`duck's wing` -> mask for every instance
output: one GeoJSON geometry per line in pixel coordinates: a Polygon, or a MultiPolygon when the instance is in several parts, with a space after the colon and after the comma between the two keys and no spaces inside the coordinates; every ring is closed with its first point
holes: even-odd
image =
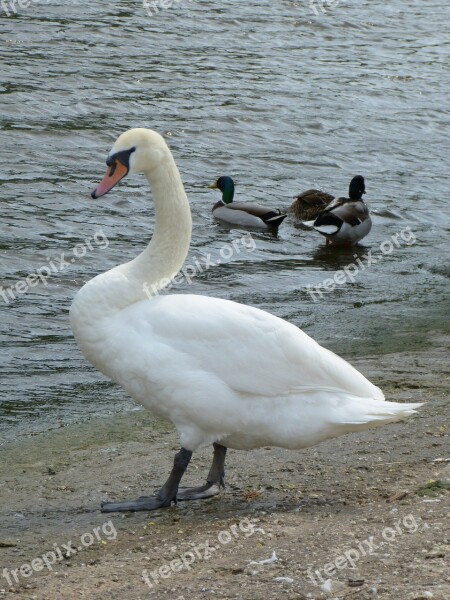
{"type": "Polygon", "coordinates": [[[269,208],[256,203],[238,202],[235,202],[225,205],[226,208],[235,211],[241,211],[258,218],[268,225],[279,225],[287,215],[279,209],[269,209],[269,208]]]}
{"type": "Polygon", "coordinates": [[[359,241],[370,232],[372,224],[367,206],[361,201],[355,201],[348,199],[341,199],[328,208],[318,216],[314,223],[314,229],[323,235],[329,240],[338,243],[353,244],[359,241]]]}
{"type": "Polygon", "coordinates": [[[320,190],[312,189],[301,193],[296,198],[290,208],[290,212],[297,218],[301,220],[306,221],[316,218],[327,206],[334,198],[333,196],[320,190]]]}
{"type": "Polygon", "coordinates": [[[329,204],[334,198],[333,196],[323,191],[314,189],[310,189],[299,194],[296,198],[299,202],[309,207],[321,206],[329,204]]]}
{"type": "Polygon", "coordinates": [[[335,235],[342,227],[345,223],[351,227],[355,227],[361,224],[362,220],[360,212],[354,205],[356,203],[345,198],[338,198],[329,205],[326,208],[316,219],[314,223],[314,228],[323,235],[328,236],[335,235]]]}
{"type": "Polygon", "coordinates": [[[333,198],[333,200],[332,201],[328,203],[323,212],[329,212],[338,207],[349,201],[349,199],[341,197],[336,197],[338,198],[333,198]]]}
{"type": "Polygon", "coordinates": [[[327,207],[325,213],[330,213],[339,218],[345,223],[354,226],[358,225],[364,221],[369,217],[369,210],[363,201],[356,201],[341,199],[342,201],[331,207],[327,207]]]}
{"type": "Polygon", "coordinates": [[[246,202],[233,202],[225,206],[232,210],[238,210],[246,212],[254,216],[264,219],[268,215],[280,215],[281,211],[278,209],[271,209],[265,206],[260,205],[256,203],[246,202]]]}

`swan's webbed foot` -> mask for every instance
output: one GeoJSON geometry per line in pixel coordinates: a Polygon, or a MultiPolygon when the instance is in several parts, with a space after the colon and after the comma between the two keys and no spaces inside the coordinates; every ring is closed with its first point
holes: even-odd
{"type": "Polygon", "coordinates": [[[225,459],[227,448],[214,442],[214,454],[211,468],[207,478],[207,483],[203,486],[188,488],[179,488],[177,495],[177,500],[181,501],[192,500],[205,499],[213,497],[219,494],[221,489],[225,487],[225,483],[224,479],[225,473],[225,459]]]}
{"type": "Polygon", "coordinates": [[[194,500],[210,498],[220,493],[220,489],[225,487],[224,478],[224,472],[225,458],[227,449],[223,446],[214,443],[214,453],[212,465],[205,485],[197,487],[179,489],[179,484],[192,456],[192,452],[183,448],[175,455],[174,466],[168,479],[161,489],[154,496],[142,496],[133,501],[117,502],[104,502],[101,506],[101,512],[146,511],[154,510],[170,506],[172,502],[187,500],[194,500]]]}
{"type": "Polygon", "coordinates": [[[177,500],[180,501],[194,500],[205,499],[213,497],[219,494],[222,486],[220,486],[214,483],[208,483],[204,485],[197,487],[193,487],[179,488],[177,496],[177,500]]]}
{"type": "Polygon", "coordinates": [[[175,455],[173,468],[166,482],[160,490],[154,496],[143,496],[134,501],[116,502],[107,502],[101,504],[101,512],[143,511],[146,510],[153,510],[169,506],[171,505],[172,501],[176,501],[179,484],[192,456],[192,452],[183,448],[175,455]]]}
{"type": "Polygon", "coordinates": [[[113,502],[103,502],[101,505],[101,512],[119,512],[130,511],[134,512],[141,511],[148,511],[170,506],[173,499],[164,499],[155,494],[154,496],[140,497],[136,501],[113,502]]]}

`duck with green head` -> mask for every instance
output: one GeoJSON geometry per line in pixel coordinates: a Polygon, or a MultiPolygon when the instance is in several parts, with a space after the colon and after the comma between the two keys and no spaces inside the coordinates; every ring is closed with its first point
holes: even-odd
{"type": "Polygon", "coordinates": [[[371,219],[367,205],[363,201],[362,197],[365,192],[365,182],[363,176],[357,175],[351,180],[349,188],[349,197],[338,198],[329,204],[326,208],[314,221],[314,229],[326,237],[328,243],[351,245],[355,244],[363,238],[370,232],[372,225],[371,219]]]}
{"type": "Polygon", "coordinates": [[[278,209],[271,209],[255,203],[233,202],[234,194],[234,182],[232,178],[228,176],[221,176],[212,184],[209,187],[213,189],[219,189],[222,193],[222,199],[217,202],[213,207],[212,212],[215,218],[229,225],[233,225],[245,227],[253,227],[267,229],[276,229],[287,216],[278,209]]]}

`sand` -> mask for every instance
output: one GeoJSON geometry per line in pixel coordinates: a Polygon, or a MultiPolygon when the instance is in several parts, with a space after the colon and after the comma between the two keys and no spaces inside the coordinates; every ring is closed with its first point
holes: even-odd
{"type": "MultiPolygon", "coordinates": [[[[354,365],[384,390],[387,398],[398,402],[426,401],[419,414],[402,422],[362,433],[347,435],[300,452],[269,448],[248,452],[229,451],[227,459],[227,486],[220,496],[206,501],[186,502],[154,513],[102,514],[99,510],[101,500],[129,499],[154,491],[166,478],[179,443],[172,426],[142,411],[94,419],[4,445],[0,451],[1,510],[0,549],[0,598],[44,600],[86,598],[90,600],[168,598],[187,600],[202,598],[256,599],[345,598],[413,599],[450,597],[448,570],[450,508],[448,500],[448,481],[450,473],[448,434],[448,338],[435,337],[426,350],[352,360],[354,365]]],[[[186,484],[202,484],[209,468],[211,449],[195,453],[186,477],[186,484]]]]}

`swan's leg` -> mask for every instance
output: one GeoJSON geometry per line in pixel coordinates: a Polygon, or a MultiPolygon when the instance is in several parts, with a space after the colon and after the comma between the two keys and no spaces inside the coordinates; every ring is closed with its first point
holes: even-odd
{"type": "Polygon", "coordinates": [[[175,456],[173,468],[167,480],[160,490],[154,496],[141,497],[134,501],[116,502],[112,502],[102,503],[100,511],[104,512],[137,511],[152,510],[164,507],[170,506],[172,501],[176,501],[178,488],[180,482],[186,470],[192,456],[192,452],[182,448],[175,456]]]}
{"type": "Polygon", "coordinates": [[[224,477],[225,475],[225,460],[227,448],[216,443],[214,443],[214,452],[213,461],[207,478],[207,482],[204,486],[189,488],[179,488],[177,496],[177,500],[193,500],[209,498],[220,493],[220,489],[225,487],[224,477]]]}

